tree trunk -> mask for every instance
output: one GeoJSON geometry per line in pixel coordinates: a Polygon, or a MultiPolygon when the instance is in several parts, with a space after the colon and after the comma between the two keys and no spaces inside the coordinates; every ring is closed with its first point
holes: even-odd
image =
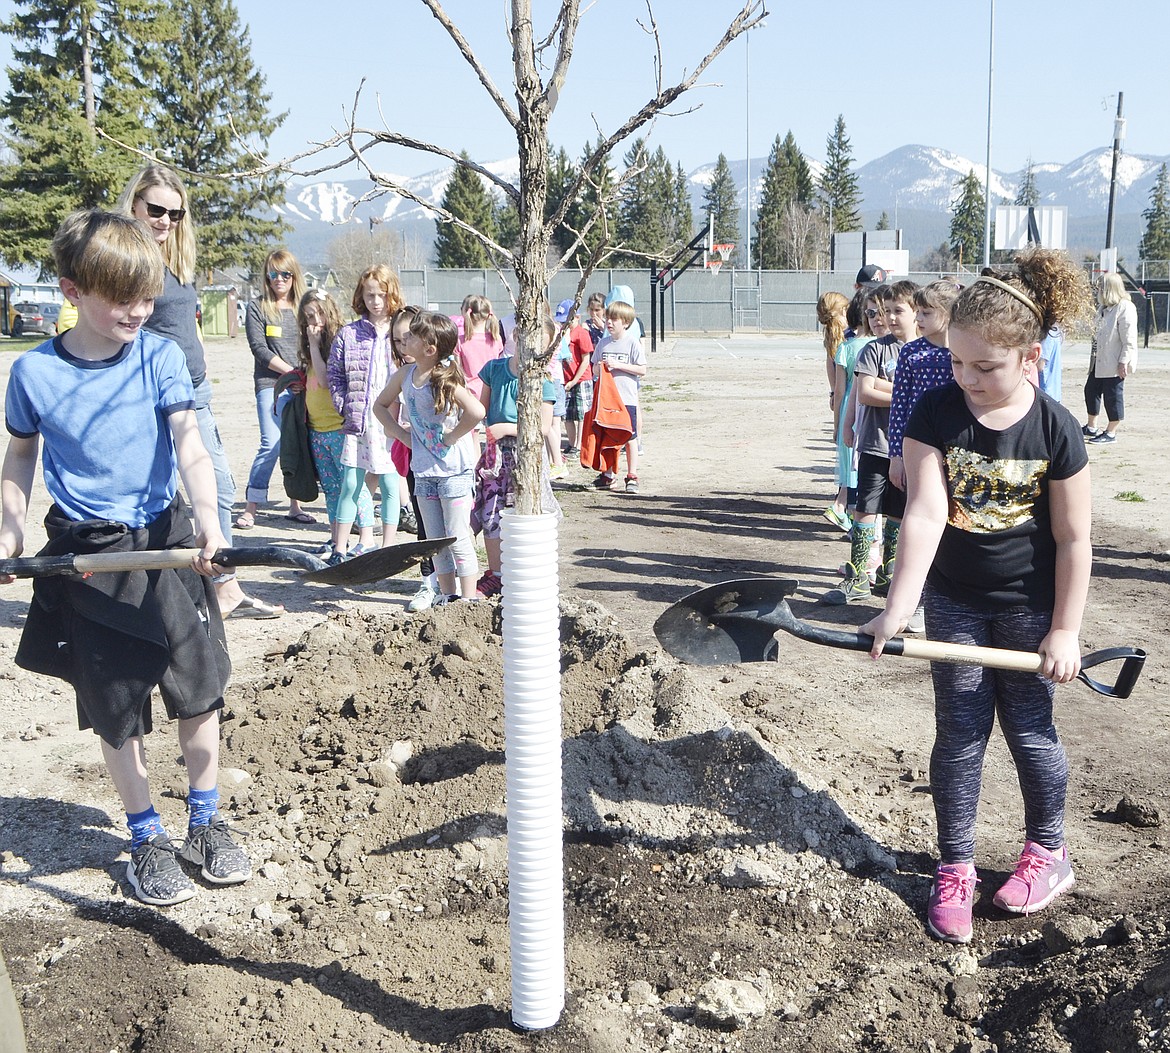
{"type": "MultiPolygon", "coordinates": [[[[540,515],[541,476],[543,436],[541,432],[542,387],[551,353],[544,330],[549,236],[544,216],[547,193],[549,112],[535,64],[531,59],[531,23],[514,17],[514,52],[519,122],[517,133],[519,157],[519,201],[520,240],[514,263],[518,286],[515,332],[520,365],[516,467],[516,512],[521,515],[540,515]]],[[[515,0],[513,10],[529,8],[527,3],[515,0]]]]}
{"type": "Polygon", "coordinates": [[[91,136],[96,134],[96,105],[94,92],[93,75],[92,30],[88,15],[84,10],[81,12],[82,72],[85,118],[91,136]]]}

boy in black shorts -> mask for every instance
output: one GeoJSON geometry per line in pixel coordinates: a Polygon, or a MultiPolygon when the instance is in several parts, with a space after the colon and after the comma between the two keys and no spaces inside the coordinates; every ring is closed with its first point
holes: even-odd
{"type": "Polygon", "coordinates": [[[21,667],[66,680],[75,688],[79,726],[97,733],[107,769],[125,808],[132,839],[128,878],[139,900],[160,906],[179,903],[195,895],[195,886],[179,864],[180,857],[195,865],[211,884],[232,884],[248,879],[252,866],[218,812],[219,711],[230,668],[219,610],[211,582],[213,553],[223,546],[212,463],[199,435],[190,377],[179,345],[142,328],[163,285],[163,258],[145,228],[130,217],[87,210],[68,217],[52,244],[62,292],[79,310],[75,327],[22,355],[13,365],[4,408],[10,439],[4,461],[0,557],[18,556],[23,549],[28,502],[42,439],[44,484],[54,502],[45,521],[49,541],[41,554],[126,552],[183,547],[200,549],[190,568],[38,578],[16,661],[21,667]],[[188,836],[181,846],[170,840],[150,797],[143,737],[152,729],[151,694],[157,685],[169,716],[178,720],[178,736],[190,783],[188,836]],[[197,536],[177,492],[180,474],[191,501],[197,536]]]}

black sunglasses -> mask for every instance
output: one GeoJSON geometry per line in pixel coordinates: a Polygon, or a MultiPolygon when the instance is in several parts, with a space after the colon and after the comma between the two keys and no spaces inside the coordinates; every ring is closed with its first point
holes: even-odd
{"type": "Polygon", "coordinates": [[[882,316],[882,312],[873,308],[867,308],[864,313],[867,318],[874,319],[882,316]]]}
{"type": "Polygon", "coordinates": [[[274,281],[280,278],[287,280],[292,280],[294,274],[290,271],[284,270],[275,270],[267,272],[268,281],[274,281]]]}
{"type": "Polygon", "coordinates": [[[168,216],[172,223],[177,224],[182,221],[186,214],[186,208],[168,209],[158,204],[142,201],[149,217],[153,219],[158,219],[164,216],[168,216]]]}

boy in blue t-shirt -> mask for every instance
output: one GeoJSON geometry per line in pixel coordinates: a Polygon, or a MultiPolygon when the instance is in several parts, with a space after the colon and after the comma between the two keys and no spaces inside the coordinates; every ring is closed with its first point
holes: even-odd
{"type": "Polygon", "coordinates": [[[247,880],[252,866],[218,812],[219,711],[230,668],[219,611],[211,584],[213,554],[223,546],[212,463],[200,437],[189,374],[179,345],[142,329],[163,286],[163,258],[145,228],[131,218],[93,210],[74,213],[63,223],[52,243],[61,289],[79,313],[73,329],[21,355],[12,368],[4,408],[10,439],[4,461],[0,559],[22,553],[28,504],[41,442],[43,481],[54,503],[45,521],[49,540],[43,554],[118,552],[185,547],[200,549],[190,569],[94,574],[84,578],[37,578],[16,664],[69,681],[76,692],[79,726],[98,734],[106,767],[125,808],[132,839],[127,877],[138,899],[161,906],[180,903],[196,893],[178,859],[193,863],[213,885],[247,880]],[[178,736],[190,782],[188,835],[181,846],[168,838],[150,795],[143,738],[152,728],[150,695],[157,684],[170,717],[178,720],[178,736]],[[177,493],[179,474],[191,501],[198,536],[177,493]]]}

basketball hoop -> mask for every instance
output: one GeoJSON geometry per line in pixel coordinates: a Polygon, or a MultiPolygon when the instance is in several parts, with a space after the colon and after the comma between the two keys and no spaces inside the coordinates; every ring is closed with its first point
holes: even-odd
{"type": "Polygon", "coordinates": [[[723,258],[705,259],[704,266],[713,277],[718,274],[723,264],[723,258]]]}
{"type": "Polygon", "coordinates": [[[735,248],[735,243],[722,243],[720,244],[714,244],[712,247],[712,253],[718,253],[722,262],[726,262],[735,248]]]}

